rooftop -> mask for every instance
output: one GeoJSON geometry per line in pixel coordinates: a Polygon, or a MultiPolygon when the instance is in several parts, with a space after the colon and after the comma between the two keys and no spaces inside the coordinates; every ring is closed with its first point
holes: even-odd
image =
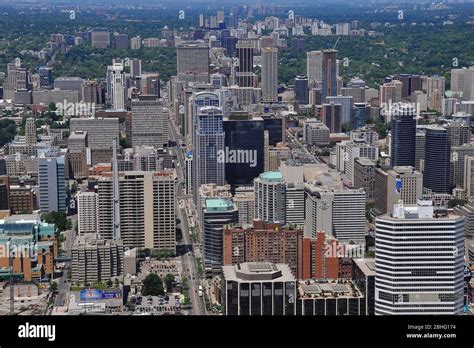
{"type": "Polygon", "coordinates": [[[206,204],[206,208],[207,210],[218,211],[222,211],[231,209],[235,205],[230,200],[215,198],[210,198],[212,199],[207,199],[205,203],[206,204]]]}
{"type": "Polygon", "coordinates": [[[263,180],[273,182],[282,181],[283,179],[283,177],[280,171],[270,171],[260,174],[260,179],[263,180]]]}
{"type": "Polygon", "coordinates": [[[246,262],[241,264],[224,266],[222,268],[225,281],[263,281],[261,280],[276,282],[296,281],[296,280],[287,264],[276,264],[268,262],[246,262]]]}

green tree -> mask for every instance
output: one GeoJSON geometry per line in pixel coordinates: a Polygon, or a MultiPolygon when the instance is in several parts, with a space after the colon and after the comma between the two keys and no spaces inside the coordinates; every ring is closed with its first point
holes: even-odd
{"type": "Polygon", "coordinates": [[[11,120],[7,119],[3,119],[5,120],[0,120],[0,147],[11,142],[14,138],[17,133],[16,128],[15,122],[11,120]]]}
{"type": "Polygon", "coordinates": [[[157,274],[151,273],[147,275],[143,282],[142,293],[143,296],[153,295],[152,296],[164,295],[164,292],[163,283],[161,279],[157,274]]]}
{"type": "Polygon", "coordinates": [[[56,291],[58,290],[58,285],[56,281],[53,281],[50,286],[51,291],[55,292],[56,291]]]}
{"type": "Polygon", "coordinates": [[[67,217],[66,213],[64,212],[49,212],[51,213],[46,213],[42,214],[41,219],[45,222],[50,223],[54,223],[59,233],[60,232],[61,232],[71,228],[72,227],[72,223],[71,222],[67,217]]]}
{"type": "Polygon", "coordinates": [[[110,288],[113,286],[113,283],[111,279],[110,278],[107,282],[107,287],[110,288]]]}
{"type": "Polygon", "coordinates": [[[171,292],[172,290],[172,286],[174,281],[174,277],[173,275],[168,273],[164,278],[164,283],[166,287],[167,292],[171,292]]]}

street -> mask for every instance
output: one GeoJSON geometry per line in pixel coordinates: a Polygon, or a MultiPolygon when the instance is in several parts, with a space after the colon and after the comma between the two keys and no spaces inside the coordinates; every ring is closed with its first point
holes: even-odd
{"type": "Polygon", "coordinates": [[[185,178],[184,174],[185,162],[180,140],[173,122],[169,120],[170,140],[176,141],[177,145],[174,149],[177,160],[176,166],[177,176],[177,187],[176,198],[177,216],[180,222],[182,234],[185,246],[187,246],[186,251],[182,256],[183,265],[183,269],[188,270],[186,273],[188,277],[189,290],[189,294],[193,309],[193,314],[198,315],[206,315],[205,305],[198,294],[198,289],[200,280],[196,271],[195,258],[195,247],[190,237],[188,220],[185,208],[188,197],[185,196],[184,191],[185,178]],[[179,200],[182,199],[186,203],[182,206],[179,205],[179,200]]]}

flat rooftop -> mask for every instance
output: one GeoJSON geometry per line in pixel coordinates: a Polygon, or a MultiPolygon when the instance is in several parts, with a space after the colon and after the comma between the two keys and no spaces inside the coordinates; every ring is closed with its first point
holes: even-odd
{"type": "Polygon", "coordinates": [[[222,266],[225,281],[235,281],[239,282],[254,281],[284,282],[289,281],[296,281],[296,280],[287,264],[276,264],[268,262],[247,262],[235,265],[222,266]]]}

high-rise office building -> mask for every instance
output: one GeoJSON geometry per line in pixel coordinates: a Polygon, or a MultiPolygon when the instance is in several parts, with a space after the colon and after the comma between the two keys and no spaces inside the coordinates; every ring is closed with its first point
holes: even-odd
{"type": "Polygon", "coordinates": [[[230,116],[224,119],[223,126],[225,134],[225,147],[221,159],[225,161],[226,182],[233,186],[240,185],[251,185],[254,178],[264,171],[264,122],[262,118],[242,118],[230,116]]]}
{"type": "Polygon", "coordinates": [[[395,205],[392,214],[377,217],[376,221],[375,264],[376,268],[375,289],[375,314],[379,315],[390,314],[460,315],[463,311],[464,281],[463,277],[464,263],[464,217],[448,213],[434,212],[432,201],[418,201],[417,205],[405,206],[401,204],[395,205]]]}
{"type": "Polygon", "coordinates": [[[408,104],[399,105],[397,112],[392,115],[391,146],[391,166],[415,166],[416,142],[416,111],[414,107],[408,104]]]}
{"type": "Polygon", "coordinates": [[[266,47],[262,49],[262,86],[263,102],[267,103],[278,102],[278,94],[277,90],[278,84],[278,48],[274,47],[266,47]]]}
{"type": "Polygon", "coordinates": [[[322,65],[322,98],[324,101],[327,96],[337,96],[337,60],[337,50],[331,49],[329,50],[323,50],[322,65]]]}
{"type": "Polygon", "coordinates": [[[41,66],[39,68],[40,86],[43,87],[49,87],[49,88],[53,86],[53,70],[51,67],[41,66]]]}
{"type": "Polygon", "coordinates": [[[426,128],[425,152],[424,173],[423,183],[424,187],[429,189],[436,193],[451,193],[451,146],[449,136],[447,130],[441,127],[435,126],[430,126],[426,128]]]}
{"type": "Polygon", "coordinates": [[[300,103],[298,104],[303,104],[305,105],[309,103],[309,94],[308,83],[308,79],[306,76],[302,75],[298,75],[295,79],[295,99],[300,103]]]}
{"type": "Polygon", "coordinates": [[[203,224],[202,228],[203,232],[203,250],[206,269],[218,271],[223,263],[223,236],[224,226],[228,224],[233,224],[238,222],[238,210],[234,203],[230,200],[218,198],[211,198],[206,199],[203,211],[203,224]]]}
{"type": "MultiPolygon", "coordinates": [[[[148,172],[135,171],[119,173],[118,178],[120,230],[121,239],[126,247],[132,248],[136,247],[141,248],[168,250],[174,253],[176,248],[175,193],[176,174],[173,169],[168,171],[148,172]]],[[[98,226],[99,238],[109,240],[114,239],[114,185],[111,173],[105,173],[98,179],[98,226]]]]}
{"type": "Polygon", "coordinates": [[[316,238],[317,231],[324,231],[338,239],[341,242],[348,243],[365,244],[365,193],[363,189],[351,190],[345,190],[332,188],[324,186],[318,186],[314,184],[306,184],[305,191],[305,221],[304,234],[306,238],[316,238]]]}
{"type": "Polygon", "coordinates": [[[223,302],[225,310],[225,315],[274,315],[278,316],[285,315],[296,315],[296,307],[297,285],[295,276],[286,264],[276,264],[265,262],[259,262],[255,263],[244,263],[236,265],[222,266],[223,280],[223,302]]]}
{"type": "Polygon", "coordinates": [[[126,80],[125,75],[123,70],[123,66],[114,65],[110,73],[110,81],[111,85],[110,89],[111,93],[111,110],[121,111],[125,110],[126,90],[126,80]]]}
{"type": "Polygon", "coordinates": [[[92,47],[99,48],[103,48],[101,49],[108,48],[110,45],[110,34],[107,28],[95,28],[91,30],[91,41],[92,47]]]}
{"type": "Polygon", "coordinates": [[[57,212],[65,212],[66,210],[65,161],[64,156],[54,152],[48,152],[42,154],[38,159],[38,174],[39,196],[39,207],[42,213],[57,212]]]}
{"type": "Polygon", "coordinates": [[[403,83],[402,88],[402,92],[401,97],[403,98],[407,98],[411,96],[415,91],[421,91],[422,89],[422,80],[420,75],[408,74],[398,74],[400,75],[396,76],[396,80],[398,80],[402,82],[403,83]]]}
{"type": "Polygon", "coordinates": [[[71,132],[76,132],[78,131],[87,132],[87,139],[88,147],[92,149],[108,149],[112,148],[114,138],[119,138],[119,118],[70,118],[70,128],[71,132]]]}
{"type": "Polygon", "coordinates": [[[221,109],[213,106],[201,107],[197,113],[195,130],[193,154],[194,186],[195,192],[201,185],[211,183],[219,185],[223,185],[225,181],[225,161],[219,160],[225,146],[224,140],[225,136],[223,128],[223,118],[221,109]]]}
{"type": "Polygon", "coordinates": [[[356,130],[365,126],[366,125],[366,121],[370,119],[370,107],[368,104],[364,103],[354,103],[351,110],[350,121],[352,130],[356,130]]]}
{"type": "Polygon", "coordinates": [[[266,172],[259,175],[259,177],[254,179],[255,203],[255,213],[254,215],[255,219],[267,222],[278,222],[282,225],[285,225],[286,221],[286,188],[285,181],[281,173],[275,171],[273,172],[266,172]]]}
{"type": "Polygon", "coordinates": [[[410,166],[397,166],[387,172],[386,200],[387,208],[387,213],[391,213],[394,205],[401,201],[405,204],[409,205],[413,205],[417,203],[417,200],[422,198],[423,190],[423,175],[419,172],[415,170],[410,166]]]}
{"type": "Polygon", "coordinates": [[[142,74],[142,61],[139,59],[138,59],[135,58],[130,61],[130,76],[133,78],[140,77],[142,74]]]}
{"type": "Polygon", "coordinates": [[[342,108],[341,104],[322,104],[322,113],[321,117],[324,124],[329,128],[331,133],[340,133],[342,130],[342,125],[343,121],[342,116],[342,108]]]}
{"type": "Polygon", "coordinates": [[[166,146],[168,142],[168,109],[164,107],[163,102],[153,95],[147,96],[140,96],[136,99],[132,100],[131,104],[132,120],[131,122],[132,146],[152,146],[156,148],[162,148],[166,146]]]}
{"type": "Polygon", "coordinates": [[[308,80],[310,85],[318,84],[322,82],[322,71],[323,51],[311,51],[307,53],[307,72],[308,80]]]}
{"type": "Polygon", "coordinates": [[[236,44],[236,48],[238,61],[238,65],[236,73],[237,83],[239,87],[256,87],[256,76],[253,71],[253,64],[254,48],[252,42],[249,40],[245,40],[239,39],[238,43],[236,44]]]}
{"type": "Polygon", "coordinates": [[[91,192],[83,192],[76,195],[77,200],[78,214],[78,234],[92,233],[96,235],[98,231],[97,226],[98,197],[97,193],[91,192]]]}
{"type": "Polygon", "coordinates": [[[178,77],[181,81],[190,82],[194,82],[209,83],[209,46],[202,42],[186,42],[177,46],[177,71],[178,77]]]}

